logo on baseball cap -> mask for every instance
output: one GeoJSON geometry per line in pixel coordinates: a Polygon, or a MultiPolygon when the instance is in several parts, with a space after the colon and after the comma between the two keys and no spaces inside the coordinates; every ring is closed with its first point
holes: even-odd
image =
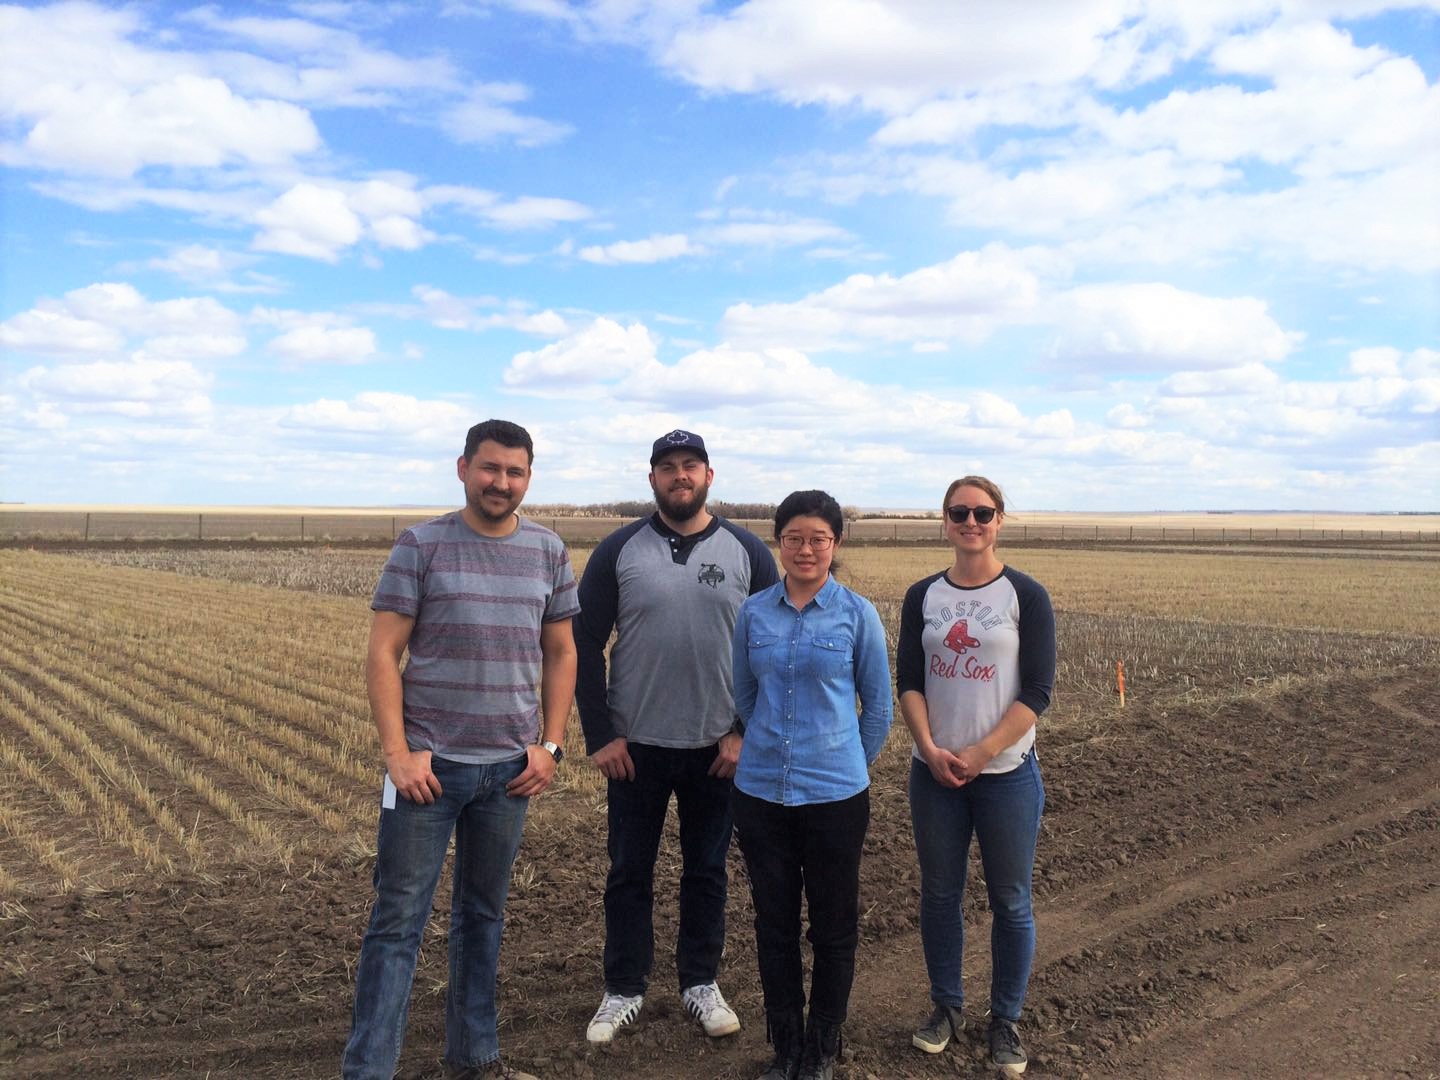
{"type": "Polygon", "coordinates": [[[662,456],[677,450],[690,450],[708,464],[709,460],[703,439],[695,433],[680,429],[676,429],[655,440],[649,462],[653,467],[662,456]]]}

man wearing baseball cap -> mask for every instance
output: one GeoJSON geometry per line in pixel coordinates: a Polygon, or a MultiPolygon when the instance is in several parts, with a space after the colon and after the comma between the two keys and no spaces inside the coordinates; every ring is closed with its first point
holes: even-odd
{"type": "Polygon", "coordinates": [[[742,739],[735,726],[731,676],[731,636],[741,601],[778,580],[774,559],[759,537],[705,509],[713,474],[703,438],[678,428],[654,440],[648,478],[658,509],[605,538],[588,561],[579,588],[580,614],[573,620],[578,658],[577,699],[589,758],[607,778],[609,872],[605,892],[604,997],[586,1032],[590,1043],[607,1043],[640,1013],[653,961],[653,875],[669,801],[675,795],[682,860],[679,933],[675,951],[677,982],[685,1008],[711,1037],[734,1034],[741,1024],[715,983],[724,941],[727,855],[731,837],[730,790],[742,739]],[[605,648],[614,633],[607,675],[605,648]]]}

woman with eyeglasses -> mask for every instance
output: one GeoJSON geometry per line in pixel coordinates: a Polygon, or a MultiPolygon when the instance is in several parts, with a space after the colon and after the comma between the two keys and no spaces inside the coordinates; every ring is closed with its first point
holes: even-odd
{"type": "Polygon", "coordinates": [[[834,555],[843,540],[844,521],[840,505],[827,492],[795,491],[779,504],[774,522],[784,580],[744,601],[732,637],[737,728],[744,738],[731,793],[735,829],[751,883],[758,960],[773,1059],[761,1080],[828,1080],[832,1076],[855,969],[861,850],[869,819],[869,766],[881,751],[892,722],[892,688],[884,629],[872,603],[834,580],[834,555]],[[813,959],[807,1023],[800,939],[802,891],[807,901],[813,959]]]}
{"type": "Polygon", "coordinates": [[[963,900],[972,835],[978,842],[991,912],[992,974],[987,1035],[991,1063],[1010,1074],[1023,1073],[1027,1061],[1018,1030],[1036,942],[1030,884],[1044,792],[1035,752],[1035,725],[1050,700],[1056,663],[1055,620],[1047,592],[1035,580],[1001,562],[995,545],[1004,520],[1004,498],[998,486],[982,476],[966,476],[950,484],[943,501],[945,536],[954,549],[953,565],[910,586],[902,605],[896,668],[901,713],[914,741],[909,787],[913,830],[921,873],[921,933],[933,1010],[911,1039],[916,1048],[936,1055],[962,1033],[963,900]]]}

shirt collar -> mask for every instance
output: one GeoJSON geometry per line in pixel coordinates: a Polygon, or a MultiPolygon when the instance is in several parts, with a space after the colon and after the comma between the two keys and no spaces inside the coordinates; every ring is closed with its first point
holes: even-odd
{"type": "MultiPolygon", "coordinates": [[[[825,582],[810,602],[816,604],[822,609],[828,607],[835,598],[837,592],[841,587],[831,572],[825,582]]],[[[797,610],[789,599],[782,576],[778,590],[778,602],[782,605],[797,610]]]]}
{"type": "Polygon", "coordinates": [[[694,544],[713,535],[720,527],[720,518],[712,512],[711,520],[704,529],[696,533],[688,534],[681,534],[669,527],[660,516],[659,511],[653,511],[650,517],[650,522],[654,530],[664,537],[677,540],[683,545],[694,544]]]}

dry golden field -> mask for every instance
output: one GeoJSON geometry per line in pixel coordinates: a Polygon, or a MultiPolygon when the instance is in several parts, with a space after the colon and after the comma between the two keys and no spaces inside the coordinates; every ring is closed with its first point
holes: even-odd
{"type": "MultiPolygon", "coordinates": [[[[1025,1023],[1035,1076],[1229,1076],[1369,1076],[1434,1077],[1440,1004],[1440,802],[1435,721],[1440,709],[1440,556],[1424,549],[1400,551],[1376,549],[1105,550],[1024,546],[1006,555],[1049,587],[1058,611],[1061,669],[1039,739],[1049,798],[1036,877],[1040,949],[1025,1023]],[[1129,704],[1121,710],[1112,685],[1115,660],[1126,662],[1129,704]],[[1373,1059],[1374,1018],[1385,1017],[1386,1060],[1373,1059]]],[[[349,979],[369,903],[369,860],[381,775],[361,676],[369,594],[386,551],[267,546],[103,547],[67,554],[0,549],[0,764],[10,781],[0,793],[0,1074],[22,1076],[331,1076],[348,1020],[349,979]]],[[[651,1078],[753,1076],[764,1054],[746,882],[736,860],[724,988],[747,1024],[740,1038],[711,1044],[693,1031],[661,979],[635,1034],[602,1054],[585,1046],[582,1030],[599,992],[605,796],[573,726],[561,780],[532,806],[510,906],[502,985],[506,1054],[544,1076],[651,1078]]],[[[865,846],[862,943],[844,1079],[985,1075],[965,1044],[935,1060],[911,1052],[907,1034],[926,1007],[916,925],[916,875],[903,788],[909,744],[898,724],[874,774],[874,820],[865,846]]],[[[844,579],[875,600],[892,636],[905,586],[949,562],[943,547],[843,548],[844,579]]],[[[444,977],[445,890],[419,972],[403,1076],[437,1076],[444,977]]],[[[976,933],[966,975],[972,1001],[985,1002],[986,942],[976,933]]],[[[673,843],[662,861],[660,896],[673,895],[673,843]]],[[[674,912],[661,904],[658,932],[674,936],[674,912]]]]}
{"type": "MultiPolygon", "coordinates": [[[[1440,635],[1440,605],[1431,601],[1440,587],[1440,545],[1420,551],[1361,547],[1321,552],[1211,549],[1049,548],[1026,545],[1006,552],[1006,560],[1044,583],[1058,608],[1094,614],[1137,615],[1241,624],[1440,635]]],[[[368,598],[388,551],[289,546],[242,548],[219,546],[212,549],[182,548],[111,549],[96,546],[82,556],[100,562],[368,598]]],[[[949,562],[949,549],[933,545],[855,546],[841,549],[842,579],[877,603],[898,602],[911,582],[943,568],[949,562]]],[[[581,572],[590,549],[576,546],[571,551],[577,574],[581,572]]]]}

